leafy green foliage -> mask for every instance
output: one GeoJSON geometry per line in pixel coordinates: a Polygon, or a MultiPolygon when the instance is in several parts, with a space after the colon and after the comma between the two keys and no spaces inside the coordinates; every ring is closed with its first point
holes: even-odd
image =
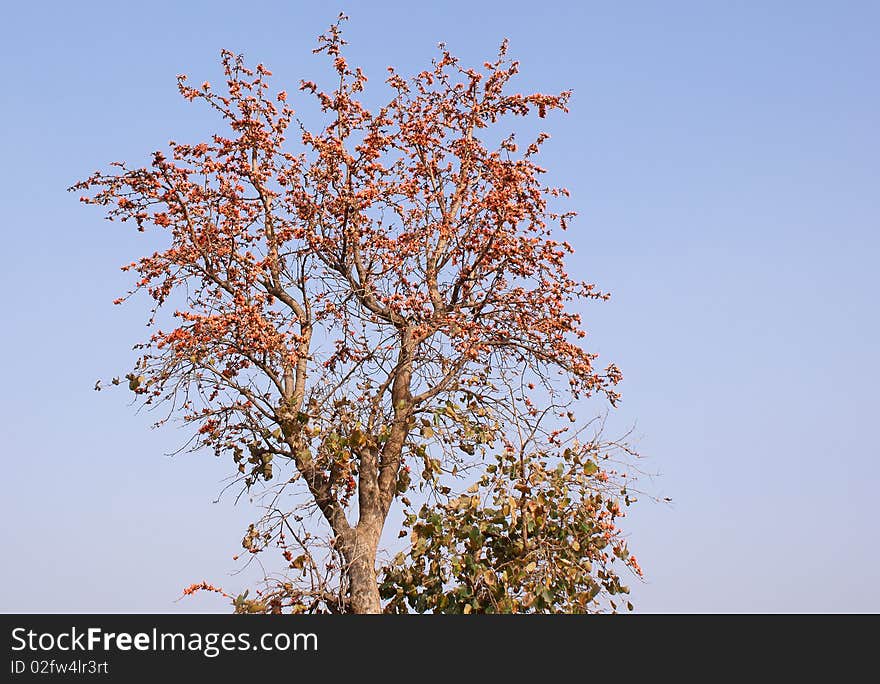
{"type": "Polygon", "coordinates": [[[545,452],[518,453],[510,448],[496,456],[477,483],[464,492],[408,513],[404,521],[412,543],[408,551],[399,553],[383,570],[380,588],[387,612],[480,613],[580,613],[619,608],[615,597],[629,593],[616,568],[622,566],[641,577],[641,570],[614,523],[633,500],[625,488],[599,464],[609,456],[602,448],[615,446],[593,442],[584,446],[575,442],[574,447],[545,452]]]}

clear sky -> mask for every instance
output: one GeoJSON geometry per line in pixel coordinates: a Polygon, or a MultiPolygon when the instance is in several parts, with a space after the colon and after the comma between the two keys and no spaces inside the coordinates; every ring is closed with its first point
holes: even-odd
{"type": "Polygon", "coordinates": [[[64,188],[113,159],[142,162],[170,138],[196,141],[215,129],[211,114],[176,95],[175,74],[186,71],[197,82],[218,79],[218,50],[240,51],[274,70],[278,85],[293,93],[300,78],[319,78],[325,65],[309,51],[341,8],[348,13],[349,56],[378,84],[388,63],[410,73],[426,66],[441,40],[466,62],[480,64],[509,36],[512,56],[522,60],[521,91],[574,89],[571,115],[552,118],[544,160],[554,180],[570,188],[580,217],[570,236],[577,250],[571,270],[614,293],[611,302],[586,308],[591,347],[622,367],[624,400],[611,422],[619,428],[635,423],[645,469],[661,474],[644,488],[675,500],[671,507],[644,501],[625,523],[648,580],[632,590],[641,611],[880,611],[877,412],[880,257],[880,42],[880,2],[345,2],[79,2],[7,3],[0,26],[0,51],[4,66],[0,120],[3,263],[1,272],[2,459],[0,611],[184,611],[225,609],[209,597],[174,602],[183,586],[203,579],[237,590],[246,584],[232,561],[251,511],[226,499],[212,504],[230,467],[207,454],[167,458],[182,436],[173,430],[149,431],[150,416],[135,415],[123,392],[93,392],[94,380],[124,371],[143,332],[145,305],[111,306],[130,281],[117,267],[152,249],[151,237],[102,221],[98,210],[82,207],[64,188]]]}

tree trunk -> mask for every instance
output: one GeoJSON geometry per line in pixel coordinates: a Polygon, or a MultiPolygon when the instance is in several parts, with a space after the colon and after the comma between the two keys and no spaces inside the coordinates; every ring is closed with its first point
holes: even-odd
{"type": "Polygon", "coordinates": [[[359,520],[349,539],[354,542],[348,544],[350,552],[343,551],[349,567],[350,610],[356,614],[380,614],[382,610],[375,566],[378,546],[387,515],[394,497],[403,448],[411,424],[412,408],[412,397],[410,389],[413,346],[411,334],[408,328],[403,333],[402,344],[391,390],[391,398],[395,417],[390,433],[381,450],[369,447],[360,452],[359,520]]]}
{"type": "Polygon", "coordinates": [[[375,566],[380,530],[376,532],[372,530],[357,530],[354,536],[355,542],[351,551],[345,554],[349,565],[350,599],[350,609],[353,614],[381,614],[382,610],[378,586],[378,580],[375,566]]]}

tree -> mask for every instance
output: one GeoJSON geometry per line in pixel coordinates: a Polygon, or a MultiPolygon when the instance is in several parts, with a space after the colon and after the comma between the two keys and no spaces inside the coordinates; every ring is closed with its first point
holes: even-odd
{"type": "Polygon", "coordinates": [[[271,92],[266,67],[247,68],[242,56],[222,51],[226,82],[222,90],[177,79],[182,96],[208,104],[227,124],[230,132],[193,145],[175,142],[140,169],[118,162],[74,185],[84,202],[105,207],[107,218],[161,230],[169,245],[122,268],[137,273],[136,285],[118,304],[142,289],[154,300],[149,321],[154,331],[142,344],[127,383],[143,406],[166,409],[157,425],[178,417],[194,428],[188,449],[210,449],[236,464],[236,483],[262,496],[263,516],[250,526],[242,544],[251,555],[278,546],[291,573],[270,580],[254,597],[237,596],[234,607],[241,612],[376,612],[387,611],[534,611],[595,609],[603,596],[626,591],[611,564],[616,557],[639,571],[615,524],[626,486],[606,464],[617,444],[603,444],[596,435],[585,440],[574,402],[597,393],[615,404],[621,373],[613,364],[600,370],[580,342],[586,334],[572,305],[579,299],[606,299],[593,285],[574,280],[563,270],[570,245],[552,238],[575,214],[555,207],[569,192],[542,184],[543,169],[535,162],[546,133],[520,151],[512,134],[494,146],[488,141],[503,119],[565,110],[570,93],[525,95],[507,92],[518,65],[506,57],[507,45],[480,70],[465,68],[443,47],[430,68],[407,80],[389,68],[390,101],[372,112],[359,100],[367,80],[344,56],[339,17],[314,50],[331,58],[336,82],[330,91],[304,80],[299,91],[316,99],[325,123],[310,129],[296,119],[285,92],[271,92]],[[395,500],[404,506],[413,544],[378,571],[381,535],[395,500]],[[285,137],[297,122],[300,150],[293,152],[285,137]]]}

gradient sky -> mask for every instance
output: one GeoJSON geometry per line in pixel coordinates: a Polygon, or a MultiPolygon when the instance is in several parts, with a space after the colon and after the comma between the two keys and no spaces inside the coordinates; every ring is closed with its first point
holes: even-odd
{"type": "Polygon", "coordinates": [[[111,306],[130,281],[117,267],[152,249],[151,238],[103,220],[64,188],[115,158],[139,164],[170,139],[197,141],[216,128],[210,113],[176,95],[175,74],[217,81],[219,49],[239,51],[273,69],[279,89],[325,73],[323,61],[311,55],[315,37],[345,8],[350,59],[378,84],[388,63],[407,73],[426,67],[440,40],[467,63],[482,63],[506,35],[522,67],[518,89],[575,90],[569,117],[551,117],[544,159],[553,180],[570,187],[580,218],[571,232],[574,272],[614,293],[611,302],[586,308],[590,346],[622,367],[624,400],[611,421],[615,429],[634,424],[644,468],[660,475],[642,484],[650,493],[675,499],[671,506],[642,501],[624,522],[648,579],[632,589],[637,609],[648,612],[880,611],[878,500],[880,453],[876,437],[880,267],[880,91],[878,85],[880,2],[345,2],[213,2],[88,2],[8,3],[0,27],[0,51],[5,67],[0,116],[3,267],[1,272],[2,460],[0,611],[207,611],[227,608],[209,596],[176,602],[184,585],[204,579],[236,591],[246,585],[232,560],[252,511],[227,499],[212,504],[230,467],[207,454],[168,457],[183,433],[147,430],[151,416],[135,414],[124,392],[93,392],[94,379],[124,372],[143,330],[145,305],[111,306]]]}

